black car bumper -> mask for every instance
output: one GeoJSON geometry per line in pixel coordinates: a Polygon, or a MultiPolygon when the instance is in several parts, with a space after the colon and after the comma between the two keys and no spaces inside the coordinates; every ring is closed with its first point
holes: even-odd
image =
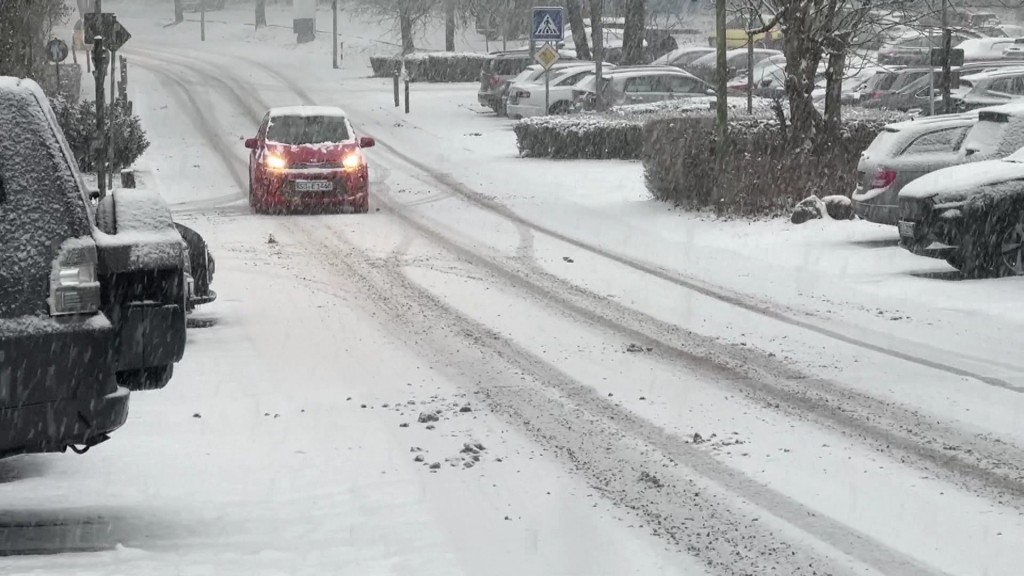
{"type": "Polygon", "coordinates": [[[953,205],[935,205],[931,199],[913,199],[901,198],[899,202],[900,208],[900,217],[898,225],[901,246],[916,254],[934,258],[949,259],[954,258],[959,254],[963,231],[963,219],[958,207],[953,205]]]}
{"type": "MultiPolygon", "coordinates": [[[[21,453],[62,451],[69,445],[94,445],[106,439],[108,434],[122,425],[127,417],[129,392],[116,384],[113,356],[113,332],[108,325],[94,328],[80,322],[74,325],[65,325],[55,330],[45,329],[23,334],[5,334],[0,341],[0,457],[21,453]]],[[[107,324],[98,315],[93,322],[107,324]]]]}

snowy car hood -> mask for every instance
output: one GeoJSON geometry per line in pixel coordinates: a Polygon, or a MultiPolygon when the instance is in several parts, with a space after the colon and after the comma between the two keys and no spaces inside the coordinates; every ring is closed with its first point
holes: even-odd
{"type": "Polygon", "coordinates": [[[921,199],[936,197],[941,198],[952,195],[958,195],[970,189],[1010,180],[1024,178],[1024,163],[998,159],[964,164],[941,169],[923,176],[907,184],[899,193],[899,197],[921,199]]]}

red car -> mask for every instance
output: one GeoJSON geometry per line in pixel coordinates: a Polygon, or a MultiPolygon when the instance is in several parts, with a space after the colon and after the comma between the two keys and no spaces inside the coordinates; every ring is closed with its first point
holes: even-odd
{"type": "Polygon", "coordinates": [[[344,111],[338,108],[301,106],[271,109],[262,121],[256,137],[245,140],[245,146],[251,150],[249,166],[249,203],[256,213],[281,212],[296,210],[315,212],[342,211],[349,210],[365,214],[369,208],[369,191],[367,163],[361,149],[375,146],[375,139],[368,137],[356,137],[344,111]]]}

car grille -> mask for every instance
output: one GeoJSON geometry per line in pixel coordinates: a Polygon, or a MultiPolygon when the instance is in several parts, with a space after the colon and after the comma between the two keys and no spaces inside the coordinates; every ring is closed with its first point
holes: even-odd
{"type": "Polygon", "coordinates": [[[344,167],[340,161],[333,162],[309,163],[298,163],[289,165],[289,169],[340,169],[344,167]]]}
{"type": "Polygon", "coordinates": [[[923,221],[930,215],[932,209],[933,203],[931,199],[904,198],[899,198],[900,218],[903,220],[918,222],[923,221]]]}

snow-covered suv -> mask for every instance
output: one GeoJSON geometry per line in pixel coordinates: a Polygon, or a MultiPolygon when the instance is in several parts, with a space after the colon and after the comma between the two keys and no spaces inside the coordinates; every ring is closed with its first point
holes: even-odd
{"type": "Polygon", "coordinates": [[[102,200],[95,212],[72,155],[45,96],[34,81],[0,76],[0,457],[25,452],[62,451],[68,447],[96,445],[126,421],[129,390],[163,387],[183,353],[185,340],[184,242],[171,221],[169,211],[158,196],[139,191],[116,192],[102,200]]]}

